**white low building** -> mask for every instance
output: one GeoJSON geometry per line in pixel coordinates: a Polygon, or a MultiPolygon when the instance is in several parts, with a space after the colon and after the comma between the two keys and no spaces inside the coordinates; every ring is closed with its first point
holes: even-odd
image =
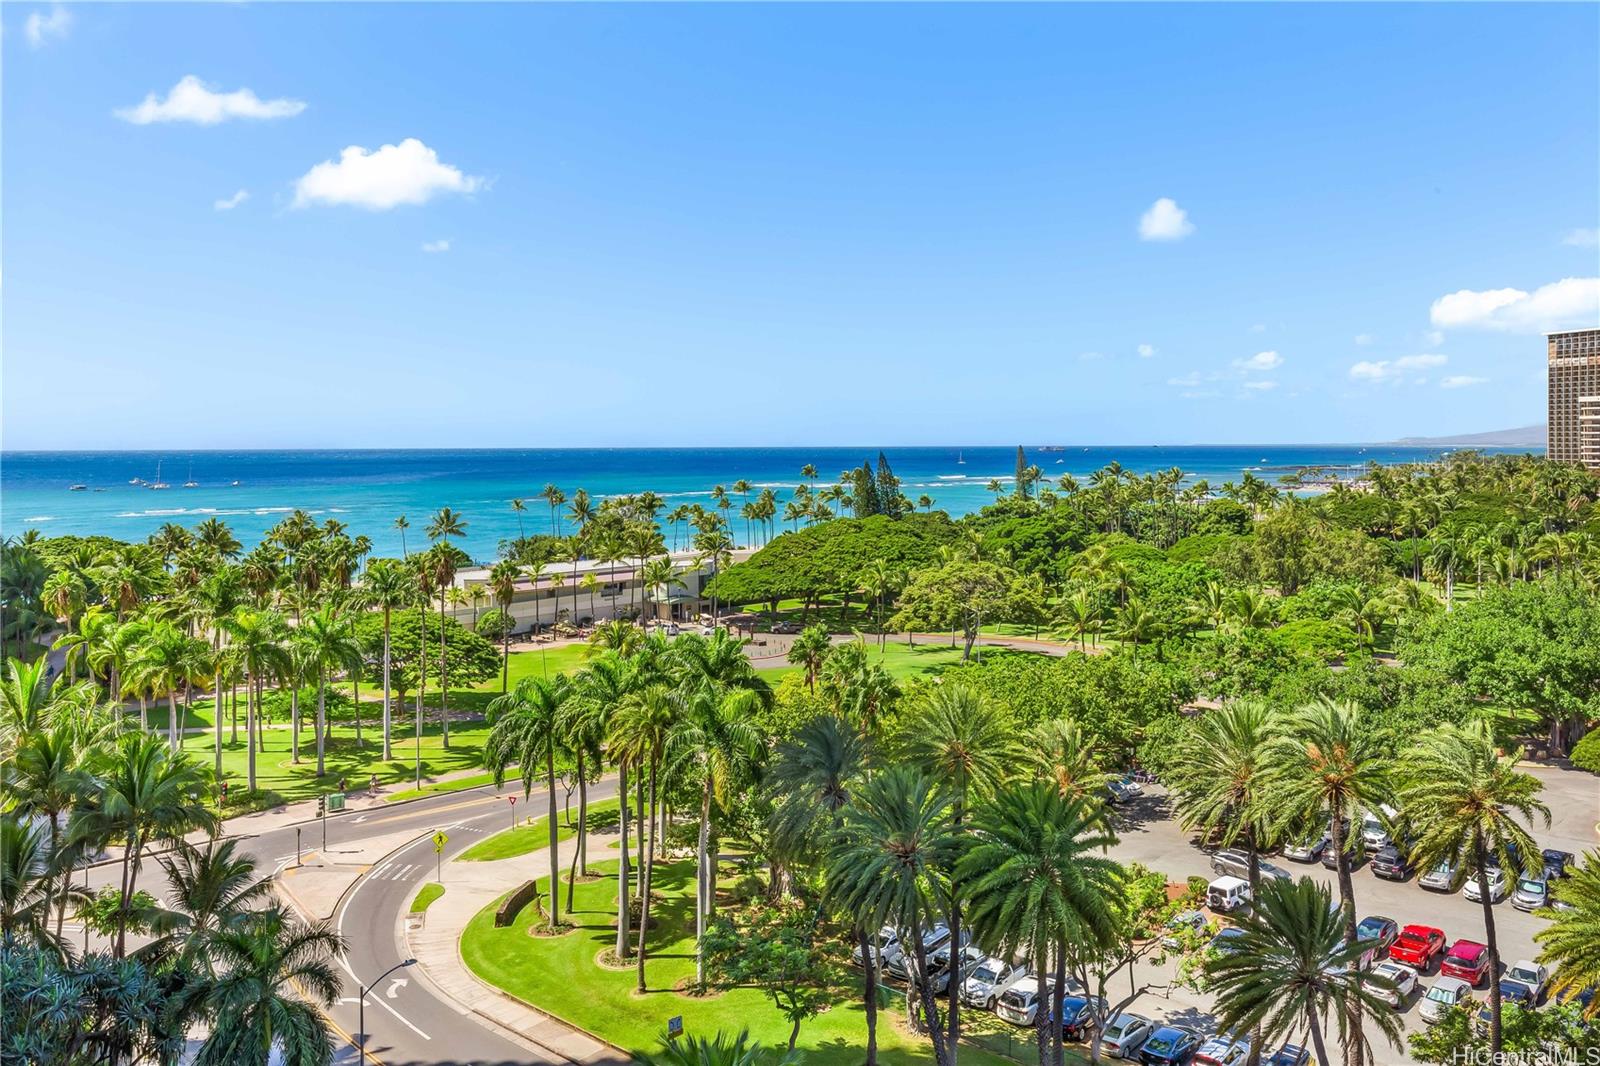
{"type": "MultiPolygon", "coordinates": [[[[709,562],[702,564],[694,551],[669,554],[677,579],[667,587],[644,588],[637,560],[610,562],[592,559],[546,563],[536,575],[530,570],[518,578],[509,610],[516,634],[546,629],[560,620],[585,625],[620,617],[680,621],[691,620],[711,606],[702,591],[713,575],[709,562]]],[[[455,585],[467,594],[469,606],[456,606],[452,612],[459,622],[470,623],[477,614],[496,605],[490,586],[490,567],[474,567],[457,572],[455,585]]],[[[742,561],[752,553],[748,548],[734,551],[732,561],[742,561]]]]}

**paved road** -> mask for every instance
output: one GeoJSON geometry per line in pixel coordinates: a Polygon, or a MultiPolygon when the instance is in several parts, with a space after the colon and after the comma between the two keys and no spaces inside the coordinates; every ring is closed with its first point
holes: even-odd
{"type": "MultiPolygon", "coordinates": [[[[418,884],[435,879],[434,831],[443,829],[449,838],[444,854],[446,860],[507,823],[506,795],[521,788],[513,783],[505,791],[486,786],[383,808],[350,811],[326,819],[328,854],[378,836],[409,833],[416,837],[357,881],[341,901],[332,922],[348,943],[348,952],[338,960],[345,984],[329,1016],[348,1040],[359,1034],[357,997],[363,981],[371,981],[404,958],[400,937],[402,912],[418,884]]],[[[444,1063],[465,1063],[480,1066],[546,1061],[436,998],[421,977],[402,968],[366,995],[367,1062],[398,1066],[444,1063]]],[[[295,826],[285,826],[242,838],[240,847],[255,858],[264,872],[295,862],[295,826]]],[[[158,895],[167,889],[159,866],[147,859],[142,869],[139,887],[158,895]]],[[[120,864],[93,867],[88,878],[92,887],[119,883],[120,864]]],[[[314,822],[301,825],[305,851],[322,848],[322,825],[314,822]]],[[[614,796],[615,782],[604,781],[591,788],[592,800],[614,796]]],[[[519,809],[531,813],[543,810],[543,790],[535,790],[531,804],[519,809]]],[[[345,1046],[335,1060],[349,1065],[360,1061],[352,1047],[345,1046]]]]}

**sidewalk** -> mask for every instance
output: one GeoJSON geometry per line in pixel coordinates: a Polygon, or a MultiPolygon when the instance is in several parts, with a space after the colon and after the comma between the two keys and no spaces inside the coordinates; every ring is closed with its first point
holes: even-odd
{"type": "MultiPolygon", "coordinates": [[[[424,920],[413,929],[408,921],[404,938],[425,980],[446,1000],[502,1031],[580,1066],[623,1066],[633,1061],[632,1055],[512,997],[474,976],[460,957],[459,939],[472,918],[510,889],[527,880],[550,876],[550,858],[548,848],[521,856],[488,862],[449,860],[443,866],[444,893],[427,908],[424,920]]],[[[608,845],[619,838],[614,835],[590,837],[589,847],[603,855],[608,845]]]]}

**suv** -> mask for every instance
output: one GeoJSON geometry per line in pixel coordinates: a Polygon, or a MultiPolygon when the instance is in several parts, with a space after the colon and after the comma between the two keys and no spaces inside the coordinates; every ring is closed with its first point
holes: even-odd
{"type": "Polygon", "coordinates": [[[1398,847],[1391,844],[1383,847],[1373,856],[1371,867],[1374,875],[1388,880],[1405,881],[1412,873],[1409,863],[1398,847]]]}
{"type": "Polygon", "coordinates": [[[1027,965],[1013,964],[997,957],[987,956],[980,959],[968,969],[961,988],[961,999],[969,1006],[985,1010],[992,1009],[1000,992],[1012,982],[1028,973],[1027,965]]]}
{"type": "Polygon", "coordinates": [[[1034,1024],[1040,998],[1051,996],[1054,985],[1053,977],[1025,975],[1012,982],[997,998],[995,1012],[1001,1018],[1020,1027],[1034,1024]]]}
{"type": "Polygon", "coordinates": [[[1484,983],[1489,977],[1490,956],[1487,947],[1482,943],[1462,938],[1451,946],[1440,964],[1440,974],[1461,979],[1474,987],[1484,983]]]}
{"type": "Polygon", "coordinates": [[[1544,871],[1544,877],[1547,881],[1569,876],[1576,863],[1575,857],[1572,853],[1555,849],[1544,849],[1541,854],[1544,871]]]}
{"type": "MultiPolygon", "coordinates": [[[[915,958],[915,947],[908,937],[901,937],[895,944],[884,949],[882,955],[882,964],[886,975],[903,980],[907,980],[915,958]]],[[[950,933],[947,924],[941,921],[922,933],[922,947],[930,973],[935,969],[931,957],[950,940],[950,933]]]]}
{"type": "MultiPolygon", "coordinates": [[[[1235,848],[1227,848],[1215,852],[1211,857],[1212,872],[1218,876],[1226,875],[1248,880],[1250,867],[1250,855],[1247,850],[1235,848]]],[[[1264,877],[1268,876],[1283,880],[1289,880],[1293,878],[1286,870],[1258,857],[1257,864],[1260,875],[1264,877]]]]}

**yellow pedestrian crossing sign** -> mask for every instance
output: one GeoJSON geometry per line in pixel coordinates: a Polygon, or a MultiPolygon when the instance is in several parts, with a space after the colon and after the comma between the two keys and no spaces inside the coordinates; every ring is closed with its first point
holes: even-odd
{"type": "Polygon", "coordinates": [[[449,838],[443,831],[437,831],[432,838],[435,847],[436,853],[441,853],[449,838]]]}

